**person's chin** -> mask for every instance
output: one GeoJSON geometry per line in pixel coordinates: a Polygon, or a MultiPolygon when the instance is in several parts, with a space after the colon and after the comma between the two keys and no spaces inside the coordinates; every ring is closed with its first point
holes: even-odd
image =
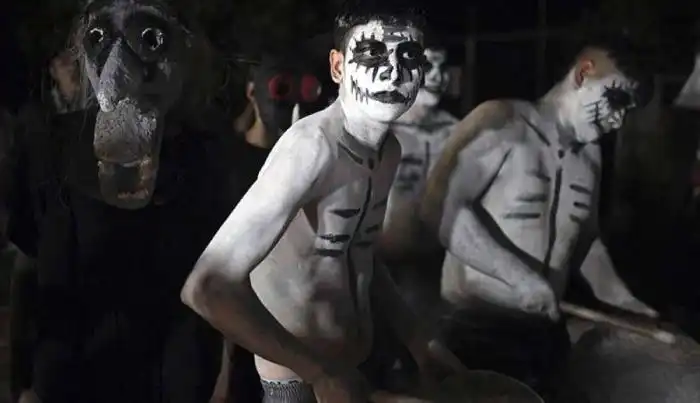
{"type": "Polygon", "coordinates": [[[370,101],[368,105],[365,106],[364,110],[365,114],[373,120],[380,122],[392,122],[405,113],[408,108],[403,104],[388,104],[376,101],[370,101]]]}

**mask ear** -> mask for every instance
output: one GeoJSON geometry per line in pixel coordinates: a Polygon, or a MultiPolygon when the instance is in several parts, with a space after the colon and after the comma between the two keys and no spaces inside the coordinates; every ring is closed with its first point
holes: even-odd
{"type": "Polygon", "coordinates": [[[575,78],[574,76],[576,86],[580,87],[585,79],[590,77],[595,71],[595,67],[593,61],[589,60],[581,60],[577,65],[575,71],[575,78]]]}
{"type": "Polygon", "coordinates": [[[342,82],[343,74],[343,65],[344,57],[343,53],[335,49],[330,50],[329,58],[330,72],[332,80],[337,84],[339,84],[342,82]]]}

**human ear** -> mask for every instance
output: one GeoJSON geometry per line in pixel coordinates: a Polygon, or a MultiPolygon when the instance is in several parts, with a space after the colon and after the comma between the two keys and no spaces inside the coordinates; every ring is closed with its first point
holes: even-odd
{"type": "Polygon", "coordinates": [[[575,68],[575,75],[574,77],[576,86],[579,87],[581,86],[584,80],[594,74],[595,68],[593,61],[589,59],[585,59],[587,60],[582,60],[578,62],[575,68]]]}
{"type": "Polygon", "coordinates": [[[341,83],[343,76],[343,65],[344,57],[343,53],[335,49],[330,50],[329,58],[330,72],[332,80],[337,84],[341,83]]]}

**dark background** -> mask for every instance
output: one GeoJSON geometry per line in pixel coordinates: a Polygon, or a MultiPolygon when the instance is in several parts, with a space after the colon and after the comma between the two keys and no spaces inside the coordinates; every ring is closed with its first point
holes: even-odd
{"type": "MultiPolygon", "coordinates": [[[[476,49],[475,82],[472,103],[495,97],[518,97],[530,99],[540,94],[563,74],[585,32],[609,28],[627,28],[639,41],[654,47],[661,72],[672,74],[685,74],[691,65],[692,53],[688,51],[694,40],[694,26],[698,17],[697,2],[686,0],[549,0],[545,2],[546,25],[557,32],[549,36],[543,58],[538,57],[538,45],[531,32],[539,26],[539,0],[483,0],[461,1],[437,0],[404,0],[401,4],[422,6],[425,10],[431,27],[443,38],[449,49],[451,63],[462,67],[465,74],[465,42],[468,35],[487,36],[498,33],[513,33],[511,39],[498,41],[478,40],[476,49]],[[539,81],[536,73],[538,63],[545,68],[539,81]],[[478,85],[488,81],[488,86],[478,85]]],[[[294,45],[330,32],[334,15],[341,0],[312,1],[308,0],[172,0],[174,6],[205,28],[206,33],[222,52],[234,60],[243,56],[254,59],[261,49],[294,45]]],[[[1,50],[3,55],[3,74],[1,78],[0,99],[4,105],[14,107],[37,95],[50,58],[67,44],[72,23],[80,8],[81,2],[74,0],[25,0],[10,3],[0,12],[1,50]]],[[[309,44],[318,52],[320,65],[326,62],[328,39],[309,44]]],[[[464,108],[465,102],[456,101],[456,105],[464,108]]]]}

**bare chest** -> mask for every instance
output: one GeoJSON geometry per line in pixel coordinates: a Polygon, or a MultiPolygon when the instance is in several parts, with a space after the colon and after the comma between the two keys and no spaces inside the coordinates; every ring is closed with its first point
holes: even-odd
{"type": "Polygon", "coordinates": [[[443,124],[439,126],[426,128],[419,126],[397,126],[395,132],[401,146],[401,156],[392,190],[401,195],[413,195],[425,181],[430,170],[438,159],[450,132],[451,125],[443,124]]]}
{"type": "Polygon", "coordinates": [[[489,191],[481,204],[513,244],[539,260],[555,267],[565,264],[582,229],[596,213],[600,175],[600,154],[596,145],[590,145],[578,150],[561,150],[535,143],[516,147],[511,152],[489,191]]]}
{"type": "Polygon", "coordinates": [[[366,160],[364,166],[340,160],[334,169],[331,176],[323,186],[324,195],[318,201],[316,214],[319,219],[315,244],[317,255],[337,258],[345,256],[350,252],[372,249],[377,235],[381,232],[382,223],[386,209],[393,171],[382,165],[382,161],[366,160]]]}

